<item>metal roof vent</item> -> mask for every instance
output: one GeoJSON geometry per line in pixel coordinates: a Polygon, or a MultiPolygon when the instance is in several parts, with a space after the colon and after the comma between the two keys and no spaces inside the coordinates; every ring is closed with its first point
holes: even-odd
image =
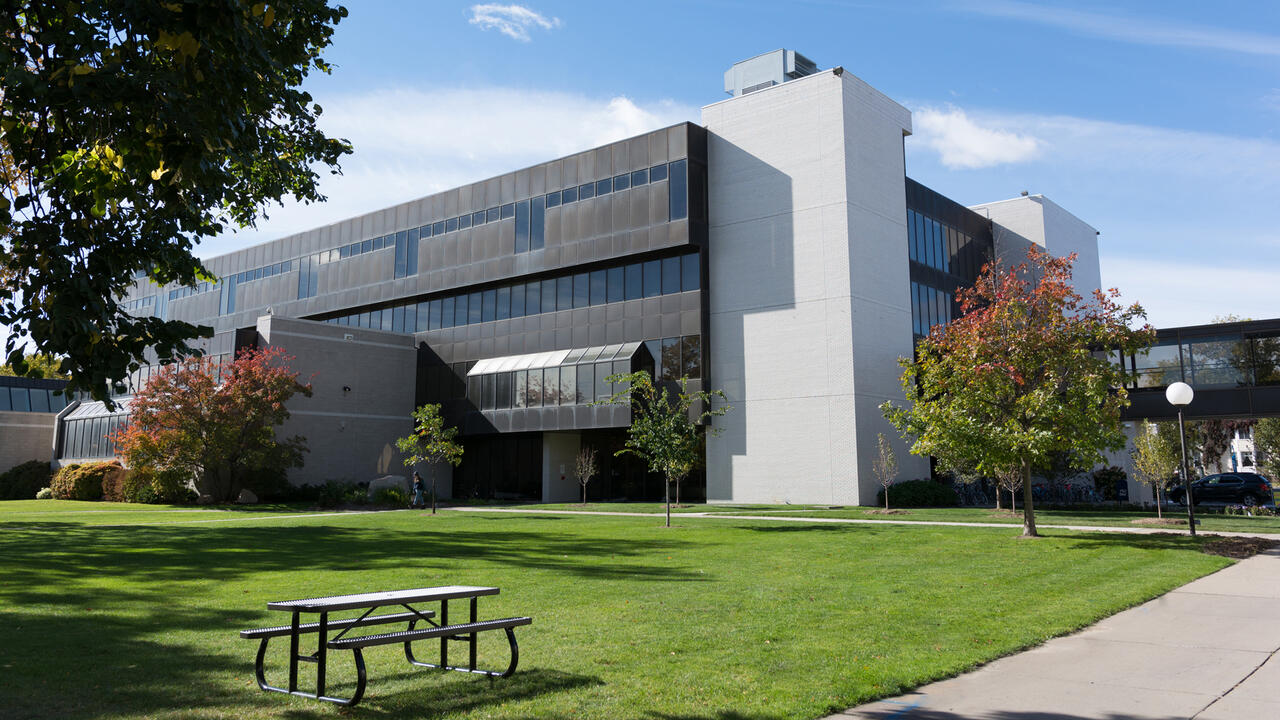
{"type": "Polygon", "coordinates": [[[724,88],[726,93],[735,97],[760,90],[808,75],[816,73],[818,69],[813,61],[793,50],[780,49],[736,63],[724,74],[724,88]]]}

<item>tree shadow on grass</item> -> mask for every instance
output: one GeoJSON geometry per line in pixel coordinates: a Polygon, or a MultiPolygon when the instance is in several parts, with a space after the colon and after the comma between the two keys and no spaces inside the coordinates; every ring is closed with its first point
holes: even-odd
{"type": "Polygon", "coordinates": [[[658,720],[781,720],[785,716],[764,714],[749,714],[731,710],[716,712],[712,714],[691,714],[665,713],[653,711],[648,712],[646,716],[658,720]]]}
{"type": "Polygon", "coordinates": [[[512,677],[491,681],[473,676],[454,681],[447,681],[441,676],[450,673],[427,671],[397,675],[411,683],[415,687],[390,694],[379,693],[377,686],[378,678],[371,676],[365,698],[353,712],[369,711],[394,717],[435,717],[458,713],[468,713],[492,706],[539,697],[548,694],[604,685],[600,677],[569,673],[550,669],[533,669],[526,671],[518,671],[512,677]]]}

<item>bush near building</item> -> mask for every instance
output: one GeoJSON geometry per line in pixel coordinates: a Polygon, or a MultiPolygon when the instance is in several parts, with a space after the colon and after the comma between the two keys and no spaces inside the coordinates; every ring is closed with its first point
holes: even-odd
{"type": "Polygon", "coordinates": [[[0,475],[0,500],[33,499],[41,489],[49,486],[51,475],[49,462],[32,460],[13,467],[0,475]]]}
{"type": "MultiPolygon", "coordinates": [[[[890,487],[893,494],[893,504],[898,507],[939,507],[954,506],[958,504],[958,498],[953,488],[930,480],[911,480],[892,484],[890,487]]],[[[885,489],[881,489],[877,494],[877,505],[883,505],[885,489]]]]}
{"type": "Polygon", "coordinates": [[[60,469],[54,477],[50,486],[56,499],[73,500],[102,500],[104,495],[104,484],[110,484],[113,489],[118,481],[116,477],[124,473],[123,466],[117,461],[67,465],[60,469]]]}

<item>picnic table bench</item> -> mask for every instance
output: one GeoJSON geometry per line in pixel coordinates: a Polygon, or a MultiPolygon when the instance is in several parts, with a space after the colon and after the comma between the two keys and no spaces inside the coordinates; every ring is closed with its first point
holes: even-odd
{"type": "Polygon", "coordinates": [[[255,662],[256,680],[261,690],[302,696],[350,706],[357,704],[363,696],[367,678],[362,650],[367,647],[402,643],[407,661],[416,666],[473,673],[493,678],[510,676],[516,670],[519,654],[513,628],[532,623],[530,617],[512,617],[480,621],[477,615],[479,597],[500,593],[497,587],[442,586],[402,590],[365,593],[273,602],[267,604],[268,609],[292,613],[290,624],[240,631],[240,638],[261,640],[255,662]],[[357,674],[357,686],[351,698],[325,695],[328,650],[352,650],[357,674]],[[478,632],[504,630],[510,647],[511,657],[508,667],[501,671],[478,669],[476,653],[478,632]],[[286,636],[290,638],[288,688],[273,686],[266,682],[264,664],[269,640],[286,636]],[[438,664],[418,661],[411,648],[414,641],[440,639],[438,664]],[[316,663],[316,692],[298,690],[298,662],[316,663]],[[449,600],[469,600],[469,617],[466,623],[449,624],[449,600]],[[449,665],[449,642],[464,642],[468,644],[469,658],[466,667],[449,665]],[[406,629],[367,635],[346,636],[350,630],[406,622],[406,629]],[[300,637],[305,634],[317,634],[316,652],[310,654],[299,653],[300,637]],[[331,612],[364,610],[358,617],[329,618],[331,612]],[[399,606],[408,612],[374,614],[378,608],[399,606]],[[301,613],[318,613],[318,622],[300,623],[301,613]],[[439,612],[413,606],[431,602],[440,602],[439,612]],[[419,622],[427,623],[428,627],[417,628],[419,622]]]}

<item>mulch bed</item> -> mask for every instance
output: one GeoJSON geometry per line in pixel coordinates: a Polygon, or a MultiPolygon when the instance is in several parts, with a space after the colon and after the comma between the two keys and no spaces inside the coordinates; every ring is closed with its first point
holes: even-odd
{"type": "Polygon", "coordinates": [[[1247,558],[1267,550],[1280,546],[1280,540],[1247,537],[1223,537],[1206,542],[1202,547],[1203,552],[1210,554],[1239,559],[1247,558]]]}
{"type": "Polygon", "coordinates": [[[866,511],[866,514],[881,515],[897,515],[908,514],[907,511],[898,509],[877,509],[875,510],[870,510],[866,511]]]}
{"type": "Polygon", "coordinates": [[[1131,524],[1140,525],[1187,525],[1187,520],[1183,518],[1139,518],[1131,521],[1131,524]]]}

